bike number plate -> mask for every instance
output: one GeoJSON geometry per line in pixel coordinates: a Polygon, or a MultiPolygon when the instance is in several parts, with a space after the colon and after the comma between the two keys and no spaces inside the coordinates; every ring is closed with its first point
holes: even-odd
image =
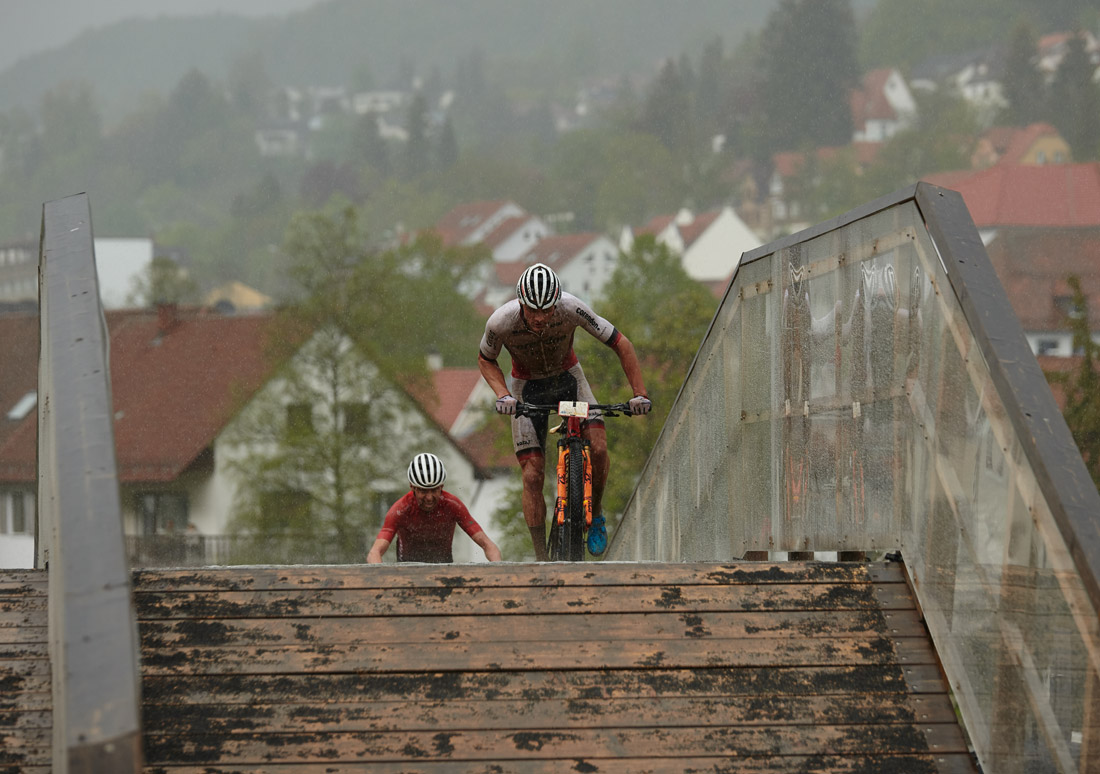
{"type": "Polygon", "coordinates": [[[568,417],[577,417],[585,419],[589,416],[589,405],[587,402],[575,401],[559,401],[558,412],[559,416],[568,417]]]}

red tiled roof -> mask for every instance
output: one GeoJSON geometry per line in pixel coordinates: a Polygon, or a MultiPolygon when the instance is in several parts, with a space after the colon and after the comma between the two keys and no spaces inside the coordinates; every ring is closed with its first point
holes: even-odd
{"type": "Polygon", "coordinates": [[[557,235],[549,235],[538,241],[523,257],[522,261],[529,265],[537,262],[541,262],[555,268],[563,265],[601,237],[600,233],[593,232],[578,233],[557,235]]]}
{"type": "MultiPolygon", "coordinates": [[[[5,447],[27,422],[27,418],[20,420],[10,420],[6,416],[26,394],[37,390],[39,318],[35,313],[14,315],[0,315],[0,363],[2,367],[2,377],[0,381],[0,481],[12,475],[6,471],[5,447]]],[[[33,409],[28,415],[30,424],[34,426],[36,413],[33,409]]],[[[30,460],[30,478],[34,477],[34,456],[30,460]]]]}
{"type": "Polygon", "coordinates": [[[721,214],[722,210],[716,209],[696,216],[692,222],[680,227],[681,237],[686,248],[695,242],[715,221],[721,214]]]}
{"type": "Polygon", "coordinates": [[[897,113],[886,97],[885,85],[894,70],[885,68],[870,71],[864,75],[861,89],[851,91],[850,104],[854,127],[863,127],[868,120],[897,120],[897,113]]]}
{"type": "Polygon", "coordinates": [[[675,220],[675,215],[662,215],[653,218],[643,226],[636,230],[636,235],[658,235],[675,220]]]}
{"type": "Polygon", "coordinates": [[[1065,279],[1071,275],[1078,275],[1089,306],[1091,329],[1100,329],[1100,228],[1074,231],[1038,229],[1002,234],[990,244],[987,251],[994,269],[1004,288],[1009,301],[1025,330],[1034,331],[1063,331],[1069,329],[1064,310],[1059,307],[1057,299],[1073,295],[1065,279]]]}
{"type": "Polygon", "coordinates": [[[1058,132],[1056,128],[1048,123],[1033,123],[1027,127],[1010,131],[1006,136],[1000,136],[995,139],[1007,143],[1002,147],[997,149],[1001,153],[998,163],[1009,165],[1017,165],[1023,157],[1040,137],[1051,135],[1057,136],[1058,132]]]}
{"type": "Polygon", "coordinates": [[[431,371],[432,392],[422,389],[411,388],[410,393],[440,427],[447,431],[451,428],[468,401],[473,390],[482,377],[479,368],[441,368],[431,371]]]}
{"type": "MultiPolygon", "coordinates": [[[[265,353],[275,317],[268,314],[226,317],[201,311],[180,310],[176,323],[162,333],[156,311],[107,311],[110,346],[111,389],[116,418],[114,430],[119,479],[123,482],[174,480],[210,446],[240,405],[237,401],[254,393],[268,378],[274,367],[265,353]]],[[[37,422],[33,411],[0,449],[0,478],[33,479],[36,453],[37,422]]],[[[32,337],[33,347],[37,350],[37,337],[32,337]]]]}
{"type": "Polygon", "coordinates": [[[950,172],[933,174],[923,178],[927,182],[958,191],[962,196],[975,223],[980,228],[1004,226],[1064,228],[1092,227],[1100,226],[1100,161],[1082,164],[1034,165],[997,165],[981,171],[969,173],[950,172]]]}
{"type": "MultiPolygon", "coordinates": [[[[431,388],[412,386],[408,391],[411,397],[424,408],[434,423],[449,436],[449,431],[466,405],[472,393],[482,378],[480,370],[475,368],[442,368],[432,372],[431,388]]],[[[488,425],[462,439],[452,439],[460,451],[482,472],[502,468],[515,464],[510,445],[505,449],[498,449],[493,441],[500,430],[488,425]]]]}
{"type": "Polygon", "coordinates": [[[513,216],[505,219],[482,239],[482,243],[491,249],[497,247],[516,232],[521,229],[524,224],[529,222],[530,218],[526,216],[513,216]]]}
{"type": "Polygon", "coordinates": [[[522,273],[530,264],[522,259],[518,261],[500,262],[494,262],[494,270],[499,284],[506,286],[515,286],[518,282],[519,278],[522,273]]]}
{"type": "Polygon", "coordinates": [[[459,244],[487,220],[511,203],[505,200],[472,202],[458,205],[449,212],[434,226],[434,230],[439,234],[445,247],[459,244]]]}

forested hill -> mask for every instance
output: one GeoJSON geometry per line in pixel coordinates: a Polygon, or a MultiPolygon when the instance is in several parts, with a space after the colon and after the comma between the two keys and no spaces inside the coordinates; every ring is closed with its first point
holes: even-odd
{"type": "Polygon", "coordinates": [[[233,67],[258,54],[268,76],[275,82],[302,85],[347,85],[354,75],[369,72],[379,89],[392,84],[404,69],[425,73],[435,67],[450,76],[459,60],[478,51],[488,64],[522,63],[523,71],[571,88],[578,77],[655,71],[658,60],[696,49],[719,34],[731,46],[762,25],[779,0],[696,0],[678,5],[672,14],[667,0],[446,0],[332,0],[284,17],[253,19],[223,15],[131,20],[91,30],[61,48],[27,57],[0,73],[0,112],[16,106],[35,109],[46,91],[67,80],[83,79],[93,83],[97,100],[115,114],[129,111],[143,93],[167,93],[190,68],[198,68],[214,79],[225,79],[233,67]]]}

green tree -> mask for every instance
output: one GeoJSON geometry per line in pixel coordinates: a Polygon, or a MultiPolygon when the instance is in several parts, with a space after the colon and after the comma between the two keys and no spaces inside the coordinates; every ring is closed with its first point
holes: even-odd
{"type": "Polygon", "coordinates": [[[1005,71],[1003,81],[1006,101],[1009,103],[1001,118],[1004,123],[1015,126],[1026,126],[1041,119],[1044,113],[1044,87],[1042,76],[1037,67],[1037,39],[1031,26],[1022,22],[1014,28],[1005,61],[1005,71]]]}
{"type": "Polygon", "coordinates": [[[190,304],[197,303],[199,299],[198,286],[188,273],[171,258],[164,256],[155,256],[144,274],[138,277],[127,297],[127,303],[131,306],[140,306],[162,304],[190,304]]]}
{"type": "Polygon", "coordinates": [[[1088,302],[1077,276],[1070,276],[1067,281],[1073,291],[1071,312],[1068,319],[1073,336],[1074,351],[1080,355],[1080,362],[1072,372],[1050,372],[1046,374],[1048,381],[1061,386],[1064,394],[1063,414],[1095,484],[1100,488],[1100,373],[1096,370],[1100,364],[1100,344],[1093,340],[1090,323],[1088,302]]]}
{"type": "Polygon", "coordinates": [[[1086,52],[1084,34],[1078,34],[1070,38],[1066,53],[1056,73],[1050,88],[1051,120],[1069,144],[1077,161],[1090,161],[1100,158],[1100,89],[1093,79],[1095,68],[1086,52]]]}
{"type": "Polygon", "coordinates": [[[407,139],[404,156],[404,171],[407,177],[416,178],[429,170],[431,163],[431,152],[428,136],[428,107],[425,97],[421,92],[417,92],[409,106],[406,123],[407,139]]]}
{"type": "Polygon", "coordinates": [[[440,134],[438,148],[438,168],[442,171],[450,170],[457,162],[459,157],[459,150],[452,120],[448,114],[443,124],[440,134]]]}
{"type": "MultiPolygon", "coordinates": [[[[648,417],[625,417],[606,421],[611,468],[604,499],[604,513],[613,525],[624,509],[715,312],[718,302],[708,289],[685,274],[679,257],[647,235],[638,238],[629,253],[623,254],[596,310],[629,338],[638,353],[653,409],[648,417]]],[[[629,391],[617,357],[609,348],[578,338],[579,358],[599,400],[612,403],[629,397],[629,391]]]]}
{"type": "Polygon", "coordinates": [[[856,57],[856,28],[849,0],[780,0],[779,6],[772,12],[762,36],[765,59],[763,64],[762,105],[769,132],[769,148],[774,151],[796,149],[807,143],[816,146],[847,145],[852,139],[852,124],[849,103],[849,92],[859,84],[859,69],[856,57]]]}
{"type": "MultiPolygon", "coordinates": [[[[228,465],[240,484],[230,531],[251,538],[251,548],[261,561],[360,563],[387,507],[401,487],[403,466],[425,439],[425,428],[402,420],[411,403],[403,392],[384,379],[333,320],[314,331],[261,394],[237,416],[227,436],[236,451],[228,465]]],[[[278,334],[284,343],[302,341],[300,323],[291,316],[278,334]]]]}
{"type": "Polygon", "coordinates": [[[663,65],[657,78],[651,86],[644,103],[639,128],[643,131],[657,137],[666,148],[678,156],[690,152],[692,140],[691,111],[691,97],[682,68],[673,59],[667,59],[663,65]]]}
{"type": "Polygon", "coordinates": [[[231,437],[240,452],[231,463],[242,485],[233,528],[239,533],[258,536],[256,545],[286,547],[285,537],[325,560],[360,561],[386,507],[401,484],[404,465],[430,434],[428,422],[407,419],[413,406],[407,391],[424,380],[426,352],[468,350],[483,322],[458,290],[488,256],[473,249],[446,249],[430,234],[396,250],[373,250],[354,208],[337,200],[323,211],[297,213],[291,221],[284,249],[291,260],[289,273],[299,290],[294,302],[286,307],[272,341],[271,361],[283,364],[277,378],[239,415],[231,437]],[[432,325],[416,325],[411,316],[429,310],[432,325]]]}

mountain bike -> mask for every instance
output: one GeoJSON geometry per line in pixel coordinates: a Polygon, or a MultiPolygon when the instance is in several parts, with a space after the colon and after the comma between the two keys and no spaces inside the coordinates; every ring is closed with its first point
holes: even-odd
{"type": "Polygon", "coordinates": [[[602,410],[604,418],[631,414],[628,403],[604,404],[591,404],[579,401],[561,401],[556,406],[525,403],[516,403],[516,415],[533,417],[557,413],[563,421],[549,432],[562,435],[558,441],[556,500],[548,537],[548,553],[551,561],[584,561],[584,534],[592,522],[592,470],[588,441],[582,434],[583,424],[593,410],[602,410]]]}

